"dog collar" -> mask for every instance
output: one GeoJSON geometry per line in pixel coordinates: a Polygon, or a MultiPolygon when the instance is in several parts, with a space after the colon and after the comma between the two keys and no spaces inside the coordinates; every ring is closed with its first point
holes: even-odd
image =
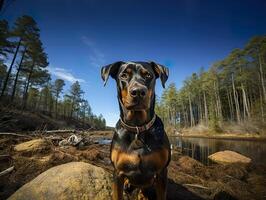
{"type": "Polygon", "coordinates": [[[153,118],[146,124],[142,126],[131,126],[127,124],[120,118],[121,125],[128,130],[132,132],[134,132],[138,134],[145,131],[149,130],[154,123],[156,119],[156,115],[154,114],[153,118]]]}

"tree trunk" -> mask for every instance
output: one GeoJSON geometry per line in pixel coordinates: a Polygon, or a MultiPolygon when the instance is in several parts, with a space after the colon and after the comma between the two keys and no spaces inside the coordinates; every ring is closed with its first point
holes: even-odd
{"type": "Polygon", "coordinates": [[[203,123],[204,119],[204,109],[203,100],[204,99],[200,98],[200,122],[203,123]]]}
{"type": "Polygon", "coordinates": [[[206,126],[208,126],[208,111],[206,98],[206,94],[205,90],[203,94],[204,96],[204,105],[205,119],[206,126]]]}
{"type": "Polygon", "coordinates": [[[259,61],[260,75],[262,88],[263,94],[264,102],[266,102],[266,91],[264,81],[264,76],[262,64],[262,59],[259,53],[258,58],[259,56],[259,61]]]}
{"type": "Polygon", "coordinates": [[[73,115],[74,107],[75,101],[75,97],[74,95],[71,107],[70,116],[72,119],[73,115]]]}
{"type": "Polygon", "coordinates": [[[23,109],[25,109],[27,105],[28,91],[29,86],[30,82],[33,72],[33,70],[35,63],[33,63],[30,70],[28,78],[26,83],[25,92],[23,96],[24,96],[23,99],[23,109]]]}
{"type": "Polygon", "coordinates": [[[37,108],[38,111],[42,111],[42,109],[40,108],[42,104],[42,92],[40,92],[39,101],[38,99],[37,108]]]}
{"type": "Polygon", "coordinates": [[[56,96],[55,109],[55,115],[57,119],[57,112],[58,98],[59,94],[57,92],[56,96]]]}
{"type": "Polygon", "coordinates": [[[195,124],[193,112],[192,107],[191,98],[189,94],[189,100],[190,114],[190,124],[192,128],[195,124]]]}
{"type": "Polygon", "coordinates": [[[234,77],[232,73],[232,82],[233,92],[235,104],[236,114],[238,124],[239,123],[241,122],[240,113],[239,104],[237,90],[236,92],[234,81],[234,77]]]}
{"type": "Polygon", "coordinates": [[[53,104],[53,100],[51,96],[49,96],[49,115],[52,117],[53,104]]]}
{"type": "Polygon", "coordinates": [[[233,119],[233,104],[232,100],[231,93],[228,89],[227,92],[227,96],[229,108],[230,116],[230,120],[232,123],[233,119]]]}
{"type": "Polygon", "coordinates": [[[26,46],[25,48],[22,55],[19,65],[17,70],[15,79],[13,89],[11,98],[11,102],[13,102],[15,95],[17,83],[20,71],[21,71],[21,69],[23,61],[26,51],[26,46]]]}
{"type": "Polygon", "coordinates": [[[260,106],[261,114],[262,122],[266,121],[264,119],[264,106],[263,97],[261,96],[263,96],[260,90],[260,106]]]}
{"type": "Polygon", "coordinates": [[[1,97],[4,96],[4,95],[7,85],[11,72],[12,72],[12,68],[17,56],[17,54],[19,50],[21,43],[22,39],[20,39],[18,44],[16,48],[16,50],[11,63],[5,79],[3,87],[1,93],[1,97]]]}
{"type": "Polygon", "coordinates": [[[216,83],[214,80],[213,84],[214,92],[214,96],[215,104],[214,102],[215,108],[215,114],[216,118],[219,118],[219,107],[218,103],[219,105],[218,100],[217,93],[216,89],[217,91],[216,83]]]}
{"type": "Polygon", "coordinates": [[[244,116],[247,115],[247,116],[249,120],[250,116],[249,107],[248,107],[246,94],[243,84],[241,84],[242,96],[243,100],[243,104],[244,116]]]}
{"type": "MultiPolygon", "coordinates": [[[[184,106],[183,101],[182,104],[182,110],[184,123],[184,127],[187,127],[188,123],[187,113],[184,106]]],[[[181,124],[181,121],[180,122],[181,124]]]]}
{"type": "Polygon", "coordinates": [[[251,105],[252,100],[251,96],[252,98],[250,91],[248,87],[246,95],[247,99],[247,105],[249,109],[249,111],[252,111],[253,107],[252,109],[252,103],[251,105]]]}
{"type": "Polygon", "coordinates": [[[66,119],[66,106],[67,105],[63,104],[63,119],[66,119]]]}
{"type": "Polygon", "coordinates": [[[219,122],[223,120],[222,108],[220,96],[219,91],[219,84],[218,79],[216,83],[218,84],[215,84],[215,92],[216,100],[217,110],[217,114],[218,120],[219,122]]]}

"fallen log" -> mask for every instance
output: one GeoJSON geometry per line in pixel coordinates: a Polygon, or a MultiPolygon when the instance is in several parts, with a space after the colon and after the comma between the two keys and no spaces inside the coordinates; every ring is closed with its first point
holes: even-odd
{"type": "Polygon", "coordinates": [[[45,139],[54,141],[58,141],[63,140],[63,137],[61,136],[52,136],[54,135],[45,137],[45,139]]]}
{"type": "Polygon", "coordinates": [[[0,177],[5,175],[13,171],[14,167],[13,165],[12,167],[8,168],[5,170],[1,172],[0,173],[0,177]]]}
{"type": "Polygon", "coordinates": [[[34,138],[32,136],[20,134],[15,133],[11,133],[5,132],[7,133],[0,133],[0,136],[16,136],[21,137],[34,138]]]}
{"type": "Polygon", "coordinates": [[[43,132],[47,134],[60,133],[75,133],[75,130],[50,130],[48,131],[43,132]]]}

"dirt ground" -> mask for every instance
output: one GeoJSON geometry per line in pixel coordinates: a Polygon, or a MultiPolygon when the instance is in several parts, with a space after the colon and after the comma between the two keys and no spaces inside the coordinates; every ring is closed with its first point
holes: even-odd
{"type": "MultiPolygon", "coordinates": [[[[100,141],[110,140],[112,136],[112,132],[108,131],[96,131],[92,132],[81,132],[77,133],[86,139],[87,143],[81,147],[66,146],[60,147],[57,140],[51,139],[51,135],[34,135],[30,134],[31,138],[27,137],[7,136],[0,136],[0,172],[14,165],[13,171],[1,177],[0,188],[0,199],[6,199],[20,187],[51,167],[73,161],[84,161],[101,167],[112,173],[112,167],[109,158],[109,153],[110,145],[100,141]],[[46,141],[41,147],[30,151],[17,151],[14,149],[15,145],[31,140],[37,138],[42,138],[46,141]]],[[[199,162],[186,156],[181,155],[178,150],[174,150],[172,157],[173,158],[168,168],[169,179],[168,190],[168,199],[213,199],[217,200],[228,199],[237,199],[242,200],[249,199],[266,199],[266,166],[258,166],[253,163],[249,165],[234,164],[228,165],[219,165],[205,166],[199,162]]],[[[60,134],[60,138],[66,138],[71,134],[60,134]]],[[[53,136],[57,138],[59,134],[53,136]]]]}

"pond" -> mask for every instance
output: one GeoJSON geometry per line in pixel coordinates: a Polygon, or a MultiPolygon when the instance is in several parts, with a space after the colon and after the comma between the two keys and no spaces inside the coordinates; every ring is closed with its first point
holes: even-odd
{"type": "Polygon", "coordinates": [[[182,149],[182,153],[191,157],[207,165],[211,165],[211,161],[208,158],[208,156],[216,152],[220,151],[229,150],[234,151],[251,158],[253,162],[260,164],[266,164],[266,141],[250,141],[246,140],[224,139],[203,138],[183,137],[169,137],[171,144],[177,147],[182,149]]]}

